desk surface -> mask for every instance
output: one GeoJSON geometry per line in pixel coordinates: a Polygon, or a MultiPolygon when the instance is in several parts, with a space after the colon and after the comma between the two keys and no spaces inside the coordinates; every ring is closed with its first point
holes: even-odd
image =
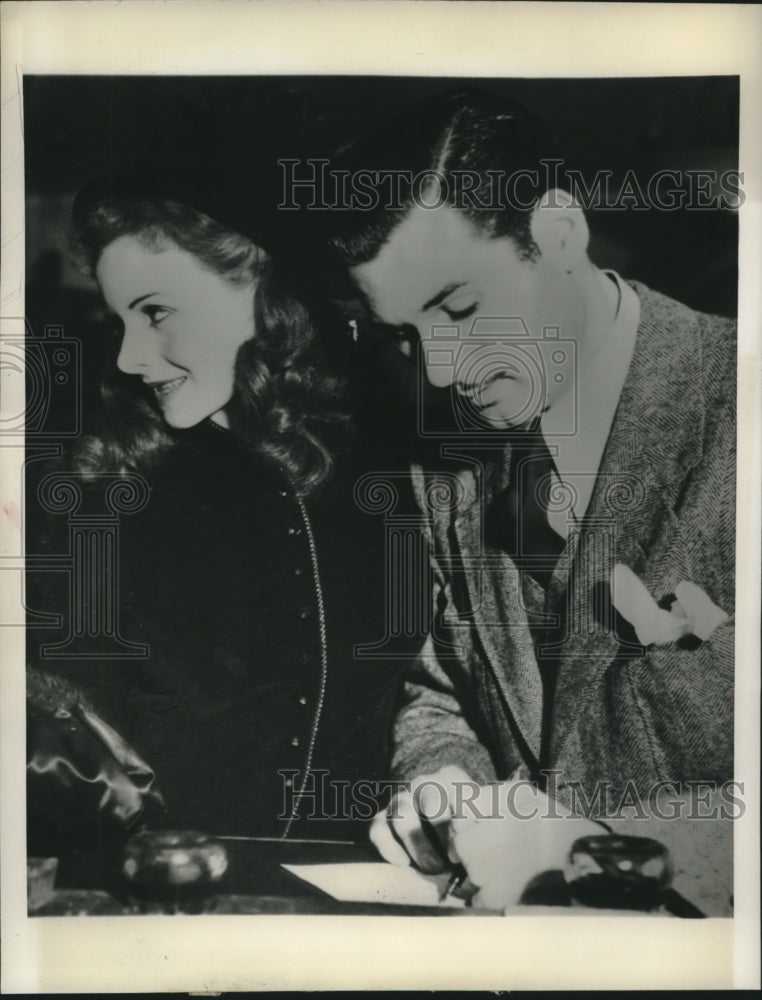
{"type": "MultiPolygon", "coordinates": [[[[283,869],[282,865],[373,862],[380,860],[371,846],[347,841],[220,838],[228,854],[228,867],[221,879],[203,890],[171,889],[152,896],[131,884],[121,873],[123,847],[114,845],[95,850],[76,849],[60,857],[54,892],[43,904],[29,911],[31,916],[174,914],[310,914],[463,917],[494,915],[496,911],[465,908],[398,905],[339,901],[283,869]]],[[[561,872],[547,872],[537,883],[537,891],[526,894],[525,905],[513,909],[516,913],[547,912],[549,903],[558,914],[580,916],[604,912],[573,906],[561,872]]],[[[628,911],[604,911],[624,915],[628,911]]],[[[709,915],[727,915],[710,911],[709,915]]]]}
{"type": "Polygon", "coordinates": [[[228,867],[223,877],[205,892],[177,891],[169,890],[162,896],[151,897],[135,890],[119,873],[118,856],[92,851],[77,851],[60,860],[55,892],[43,905],[30,912],[30,916],[173,914],[288,914],[474,916],[490,912],[456,908],[339,902],[283,869],[282,864],[370,862],[379,860],[371,847],[350,842],[217,838],[224,844],[228,855],[228,867]]]}

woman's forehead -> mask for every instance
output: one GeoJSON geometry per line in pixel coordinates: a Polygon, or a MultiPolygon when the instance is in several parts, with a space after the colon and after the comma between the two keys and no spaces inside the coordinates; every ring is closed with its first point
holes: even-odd
{"type": "Polygon", "coordinates": [[[170,242],[154,244],[137,235],[123,235],[105,247],[96,265],[96,277],[105,295],[111,299],[129,299],[132,292],[136,295],[146,293],[145,284],[161,285],[161,291],[190,292],[199,282],[204,283],[204,275],[212,276],[192,255],[170,242]]]}

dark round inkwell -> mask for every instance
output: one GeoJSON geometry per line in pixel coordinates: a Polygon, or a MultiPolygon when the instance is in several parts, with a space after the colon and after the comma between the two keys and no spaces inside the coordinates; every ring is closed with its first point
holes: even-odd
{"type": "Polygon", "coordinates": [[[205,834],[191,831],[149,830],[134,835],[126,844],[122,873],[129,883],[132,894],[154,902],[163,901],[172,911],[187,910],[191,911],[208,896],[215,883],[221,879],[228,867],[227,853],[224,846],[205,834]]]}
{"type": "Polygon", "coordinates": [[[650,911],[663,906],[665,894],[672,880],[673,870],[671,858],[666,847],[654,839],[631,836],[603,835],[580,838],[572,846],[564,870],[564,876],[573,900],[588,907],[650,911]]]}

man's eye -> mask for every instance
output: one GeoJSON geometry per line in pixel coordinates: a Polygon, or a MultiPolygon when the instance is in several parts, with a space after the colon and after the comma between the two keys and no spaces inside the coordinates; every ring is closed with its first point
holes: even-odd
{"type": "Polygon", "coordinates": [[[442,306],[443,310],[451,320],[456,321],[464,319],[474,314],[478,303],[472,300],[468,304],[460,305],[457,301],[451,302],[442,306]]]}
{"type": "Polygon", "coordinates": [[[157,326],[166,318],[171,314],[171,309],[157,305],[147,305],[142,307],[143,314],[147,316],[152,326],[157,326]]]}

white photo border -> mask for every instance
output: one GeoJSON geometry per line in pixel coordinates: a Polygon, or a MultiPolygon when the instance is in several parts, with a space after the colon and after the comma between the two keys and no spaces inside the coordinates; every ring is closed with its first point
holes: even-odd
{"type": "MultiPolygon", "coordinates": [[[[27,919],[25,901],[24,714],[23,629],[4,629],[0,637],[2,713],[2,988],[4,992],[164,992],[304,989],[749,988],[759,987],[759,789],[760,429],[760,357],[762,246],[761,99],[762,10],[754,5],[526,3],[469,3],[325,0],[132,0],[128,3],[61,2],[2,3],[2,242],[1,335],[13,334],[24,312],[22,75],[27,74],[274,74],[578,77],[739,75],[741,80],[741,139],[739,157],[746,198],[740,212],[738,541],[737,546],[737,620],[749,626],[737,635],[736,745],[737,775],[745,781],[746,816],[736,826],[734,919],[666,922],[661,918],[554,918],[550,933],[542,916],[477,919],[289,917],[144,917],[27,919]]],[[[21,448],[2,448],[2,501],[20,495],[21,448]]],[[[1,551],[6,556],[16,543],[4,522],[1,551]]],[[[0,581],[0,602],[5,608],[9,581],[0,581]]]]}

